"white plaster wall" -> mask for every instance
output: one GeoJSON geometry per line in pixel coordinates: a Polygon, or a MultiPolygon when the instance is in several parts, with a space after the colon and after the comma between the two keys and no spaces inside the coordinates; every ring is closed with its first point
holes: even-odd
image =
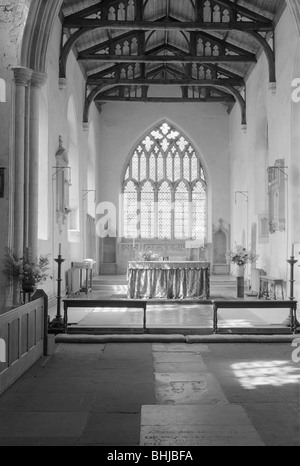
{"type": "MultiPolygon", "coordinates": [[[[13,212],[13,199],[11,195],[13,191],[13,166],[12,162],[13,144],[12,108],[14,104],[13,93],[14,89],[12,67],[20,65],[20,51],[22,38],[24,30],[24,26],[28,12],[28,6],[29,2],[26,0],[9,0],[0,5],[0,78],[4,80],[6,89],[5,91],[6,97],[5,102],[0,102],[0,167],[6,168],[5,175],[5,197],[0,200],[0,214],[1,218],[0,237],[0,263],[3,263],[6,246],[11,246],[10,239],[12,232],[10,225],[10,212],[13,212]]],[[[10,300],[10,294],[4,279],[0,272],[0,314],[6,311],[5,303],[7,299],[8,307],[10,300]]]]}
{"type": "MultiPolygon", "coordinates": [[[[295,239],[293,233],[293,224],[299,225],[299,211],[293,209],[292,200],[292,179],[295,161],[295,157],[299,157],[299,150],[293,154],[291,145],[292,109],[291,86],[294,75],[296,52],[299,42],[299,35],[289,9],[286,9],[276,29],[275,40],[277,80],[277,87],[276,94],[272,96],[268,89],[268,69],[266,57],[262,54],[256,67],[249,78],[247,84],[247,112],[248,130],[245,135],[238,129],[239,113],[236,105],[230,117],[230,135],[231,169],[232,243],[241,244],[243,231],[247,224],[247,219],[242,202],[235,203],[235,191],[242,190],[249,191],[248,244],[251,238],[251,225],[258,222],[258,215],[263,214],[267,204],[267,180],[264,163],[260,158],[263,154],[257,145],[258,134],[264,121],[261,114],[266,114],[269,128],[269,145],[268,166],[273,166],[277,159],[284,159],[288,167],[289,185],[289,196],[286,232],[280,232],[270,235],[268,244],[262,244],[258,245],[259,260],[257,266],[264,269],[268,274],[280,278],[288,279],[287,257],[291,255],[292,242],[300,242],[295,239]]],[[[299,160],[297,164],[299,171],[299,160]]]]}
{"type": "Polygon", "coordinates": [[[219,219],[223,218],[226,222],[230,223],[230,174],[229,151],[229,118],[226,107],[218,104],[157,104],[116,103],[104,105],[101,115],[99,156],[98,165],[98,202],[111,202],[118,206],[123,178],[124,169],[129,156],[141,137],[165,118],[171,122],[189,138],[200,155],[207,174],[209,189],[209,243],[212,239],[212,223],[217,224],[219,219]]]}
{"type": "MultiPolygon", "coordinates": [[[[53,279],[48,281],[45,286],[46,292],[51,296],[56,294],[57,265],[54,261],[58,254],[59,243],[61,243],[63,256],[66,260],[63,266],[63,284],[65,289],[65,274],[73,261],[80,261],[84,260],[86,218],[87,212],[87,202],[82,199],[84,190],[88,189],[88,167],[91,156],[90,146],[99,147],[98,131],[93,132],[92,137],[96,139],[89,143],[89,133],[83,131],[83,111],[85,91],[85,79],[73,54],[70,54],[67,71],[68,82],[67,89],[59,90],[59,62],[61,25],[58,20],[54,29],[49,51],[47,71],[48,76],[47,89],[48,115],[48,227],[48,240],[39,240],[40,254],[49,254],[51,259],[51,275],[53,279]],[[78,188],[79,210],[79,225],[80,233],[78,237],[78,242],[70,242],[68,232],[69,222],[67,221],[60,233],[56,219],[56,190],[55,183],[52,178],[53,168],[56,164],[55,155],[58,149],[59,138],[61,134],[64,142],[64,147],[68,151],[70,144],[68,117],[68,106],[71,99],[74,103],[75,110],[74,123],[74,130],[76,135],[78,158],[78,170],[74,170],[77,175],[78,179],[73,181],[78,188]]],[[[90,116],[91,121],[97,129],[100,125],[100,116],[94,105],[92,105],[90,116]]]]}

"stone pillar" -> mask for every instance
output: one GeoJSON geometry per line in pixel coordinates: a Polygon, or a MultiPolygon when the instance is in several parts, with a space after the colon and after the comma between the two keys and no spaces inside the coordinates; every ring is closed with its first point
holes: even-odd
{"type": "Polygon", "coordinates": [[[26,88],[32,76],[32,70],[24,67],[15,67],[13,69],[16,89],[15,90],[15,153],[14,200],[14,250],[17,256],[23,257],[24,237],[24,193],[25,183],[24,179],[25,173],[25,132],[26,98],[26,88]]]}
{"type": "Polygon", "coordinates": [[[38,224],[39,202],[39,116],[40,94],[40,90],[45,84],[48,76],[44,73],[38,72],[33,72],[31,83],[30,104],[30,139],[29,152],[30,156],[29,163],[29,223],[28,241],[32,260],[35,261],[38,257],[38,224]]]}

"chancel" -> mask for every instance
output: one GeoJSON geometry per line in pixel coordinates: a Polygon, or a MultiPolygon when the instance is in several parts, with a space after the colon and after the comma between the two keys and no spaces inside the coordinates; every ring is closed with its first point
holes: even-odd
{"type": "Polygon", "coordinates": [[[299,152],[300,6],[298,0],[7,0],[0,7],[0,351],[0,446],[93,445],[114,447],[106,460],[143,462],[144,454],[120,453],[116,446],[299,446],[299,399],[300,369],[291,356],[298,346],[300,282],[300,163],[299,152]]]}

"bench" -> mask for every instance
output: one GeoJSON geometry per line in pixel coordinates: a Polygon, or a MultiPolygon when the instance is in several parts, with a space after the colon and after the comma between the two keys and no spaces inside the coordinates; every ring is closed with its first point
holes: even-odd
{"type": "Polygon", "coordinates": [[[89,308],[93,309],[98,308],[121,308],[142,309],[144,313],[143,324],[143,330],[145,334],[147,331],[147,322],[146,318],[147,304],[148,300],[130,300],[126,299],[112,300],[106,299],[100,300],[66,299],[63,301],[64,305],[64,329],[66,334],[68,330],[68,308],[89,308]]]}
{"type": "Polygon", "coordinates": [[[297,328],[297,308],[298,302],[290,300],[291,301],[266,301],[260,300],[242,301],[238,300],[234,301],[222,300],[217,300],[212,302],[213,306],[214,316],[214,333],[217,334],[219,329],[218,326],[218,310],[221,309],[290,309],[291,325],[291,333],[296,334],[297,328]]]}
{"type": "Polygon", "coordinates": [[[264,298],[277,300],[278,293],[280,295],[280,299],[285,299],[284,288],[284,282],[283,280],[265,276],[261,276],[260,279],[260,286],[259,299],[264,298]],[[279,292],[277,293],[278,288],[279,292]]]}

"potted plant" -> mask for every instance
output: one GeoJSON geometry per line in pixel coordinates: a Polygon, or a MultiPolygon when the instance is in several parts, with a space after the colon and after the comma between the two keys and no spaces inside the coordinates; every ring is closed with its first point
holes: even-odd
{"type": "Polygon", "coordinates": [[[33,293],[39,284],[45,282],[48,276],[47,272],[49,269],[49,260],[47,256],[40,256],[38,262],[36,263],[31,260],[29,249],[26,250],[23,257],[19,258],[11,249],[7,248],[6,255],[4,261],[4,266],[3,273],[8,281],[15,280],[13,281],[18,282],[24,293],[33,293]]]}
{"type": "Polygon", "coordinates": [[[233,264],[235,265],[235,276],[238,277],[244,277],[245,269],[247,264],[250,263],[254,263],[257,261],[258,257],[253,251],[249,251],[245,248],[242,246],[236,246],[236,248],[232,250],[229,251],[226,255],[227,260],[233,264]]]}

